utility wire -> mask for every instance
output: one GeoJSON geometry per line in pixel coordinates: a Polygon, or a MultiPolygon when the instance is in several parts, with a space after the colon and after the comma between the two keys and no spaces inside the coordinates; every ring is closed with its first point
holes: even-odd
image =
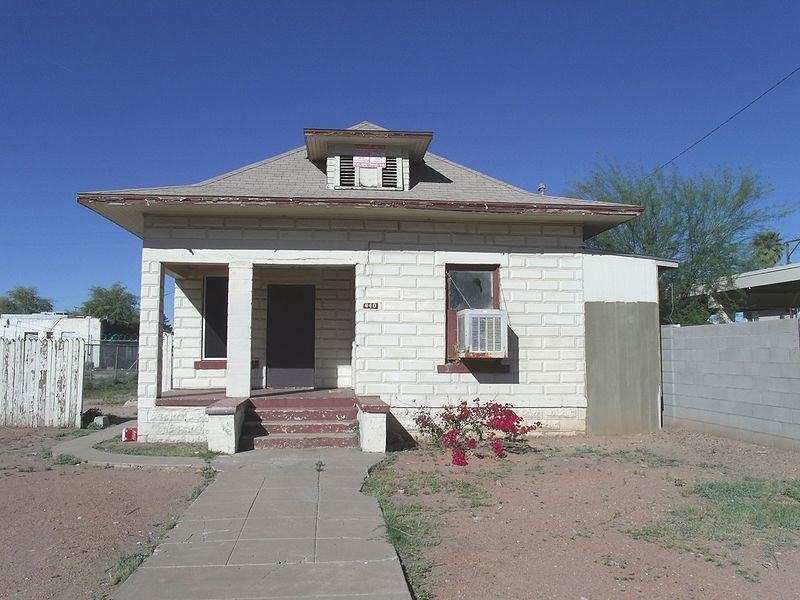
{"type": "Polygon", "coordinates": [[[696,141],[685,148],[669,160],[653,170],[648,177],[652,176],[682,156],[701,143],[739,115],[778,87],[794,75],[800,71],[800,66],[798,66],[754,99],[734,113],[696,141]]]}

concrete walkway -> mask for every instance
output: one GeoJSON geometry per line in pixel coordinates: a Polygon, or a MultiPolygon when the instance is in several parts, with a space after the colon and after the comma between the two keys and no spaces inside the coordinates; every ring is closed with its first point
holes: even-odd
{"type": "MultiPolygon", "coordinates": [[[[386,541],[384,523],[377,500],[359,493],[368,468],[383,458],[383,454],[367,454],[355,449],[258,450],[214,459],[211,464],[219,471],[214,482],[189,507],[155,551],[113,595],[114,600],[280,600],[303,599],[412,600],[393,546],[386,541]]],[[[156,467],[202,467],[206,462],[194,458],[137,456],[106,453],[91,448],[97,442],[121,434],[121,425],[56,445],[52,452],[72,454],[93,464],[156,467]]]]}

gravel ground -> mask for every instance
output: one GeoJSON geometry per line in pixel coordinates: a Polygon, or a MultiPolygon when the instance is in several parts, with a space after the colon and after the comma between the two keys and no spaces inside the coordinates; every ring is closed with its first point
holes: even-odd
{"type": "Polygon", "coordinates": [[[186,497],[200,481],[199,474],[190,470],[171,470],[60,465],[55,464],[54,457],[46,458],[47,450],[64,439],[57,437],[61,430],[0,428],[0,506],[6,515],[0,522],[0,598],[17,600],[72,599],[104,599],[114,590],[105,585],[107,571],[122,554],[137,551],[159,532],[159,524],[182,513],[188,503],[186,497]]]}
{"type": "Polygon", "coordinates": [[[489,492],[488,506],[470,508],[453,495],[433,493],[398,494],[396,501],[421,504],[429,509],[434,532],[442,541],[438,545],[421,549],[432,566],[427,577],[428,590],[439,600],[474,598],[541,598],[587,600],[626,598],[664,599],[800,599],[800,553],[797,549],[800,522],[787,531],[786,543],[775,547],[756,539],[742,548],[706,539],[670,547],[645,539],[635,539],[631,532],[667,519],[672,508],[704,502],[691,492],[697,482],[740,480],[745,475],[774,480],[800,480],[800,454],[681,430],[668,430],[649,436],[539,438],[535,442],[538,452],[511,456],[505,461],[490,458],[471,460],[467,467],[450,466],[448,454],[423,450],[398,453],[394,468],[405,478],[422,472],[478,485],[489,492]]]}

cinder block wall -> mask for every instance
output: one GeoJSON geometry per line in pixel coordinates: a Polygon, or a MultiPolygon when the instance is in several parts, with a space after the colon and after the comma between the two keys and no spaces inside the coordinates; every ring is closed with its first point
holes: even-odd
{"type": "Polygon", "coordinates": [[[662,326],[663,381],[664,385],[664,425],[677,424],[759,443],[800,448],[800,320],[789,319],[711,326],[680,327],[662,326]]]}
{"type": "MultiPolygon", "coordinates": [[[[409,429],[417,406],[435,407],[476,398],[512,403],[525,418],[543,421],[546,432],[568,433],[585,432],[586,411],[582,234],[580,226],[497,223],[438,223],[423,221],[336,219],[147,217],[143,259],[183,265],[205,265],[240,260],[254,261],[256,272],[278,267],[293,269],[317,266],[338,303],[332,314],[345,315],[345,300],[356,319],[353,373],[339,360],[354,337],[338,338],[331,365],[336,365],[338,385],[346,385],[349,376],[357,394],[378,395],[389,404],[393,415],[409,429]],[[508,311],[511,334],[511,373],[438,373],[437,366],[445,363],[445,272],[447,264],[499,264],[501,307],[508,311]],[[355,292],[346,289],[345,269],[354,274],[355,292]],[[363,309],[364,303],[378,302],[379,310],[363,309]]],[[[180,316],[176,291],[176,364],[179,359],[178,318],[189,318],[189,314],[180,316]]],[[[324,326],[344,335],[344,328],[325,317],[324,326]]],[[[189,386],[192,379],[185,370],[178,385],[189,386]]],[[[254,323],[261,309],[257,295],[254,304],[254,323]]],[[[199,339],[189,345],[199,350],[199,339]]]]}
{"type": "MultiPolygon", "coordinates": [[[[260,266],[255,269],[253,291],[252,358],[259,360],[259,369],[253,369],[251,384],[255,389],[265,385],[267,297],[267,285],[272,284],[313,284],[316,289],[316,313],[315,382],[318,387],[352,387],[352,345],[354,333],[354,275],[352,267],[306,268],[301,267],[289,268],[260,266]]],[[[191,389],[215,387],[225,387],[225,369],[195,370],[194,363],[202,358],[202,326],[203,276],[227,276],[227,268],[216,266],[198,266],[187,270],[189,276],[176,279],[175,294],[175,331],[173,357],[173,387],[179,389],[191,389]]]]}

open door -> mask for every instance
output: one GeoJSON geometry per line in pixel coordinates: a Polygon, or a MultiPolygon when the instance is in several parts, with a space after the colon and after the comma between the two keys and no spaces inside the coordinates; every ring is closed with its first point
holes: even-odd
{"type": "Polygon", "coordinates": [[[267,313],[266,382],[268,388],[314,387],[315,305],[315,287],[311,285],[268,285],[267,294],[267,313]]]}

